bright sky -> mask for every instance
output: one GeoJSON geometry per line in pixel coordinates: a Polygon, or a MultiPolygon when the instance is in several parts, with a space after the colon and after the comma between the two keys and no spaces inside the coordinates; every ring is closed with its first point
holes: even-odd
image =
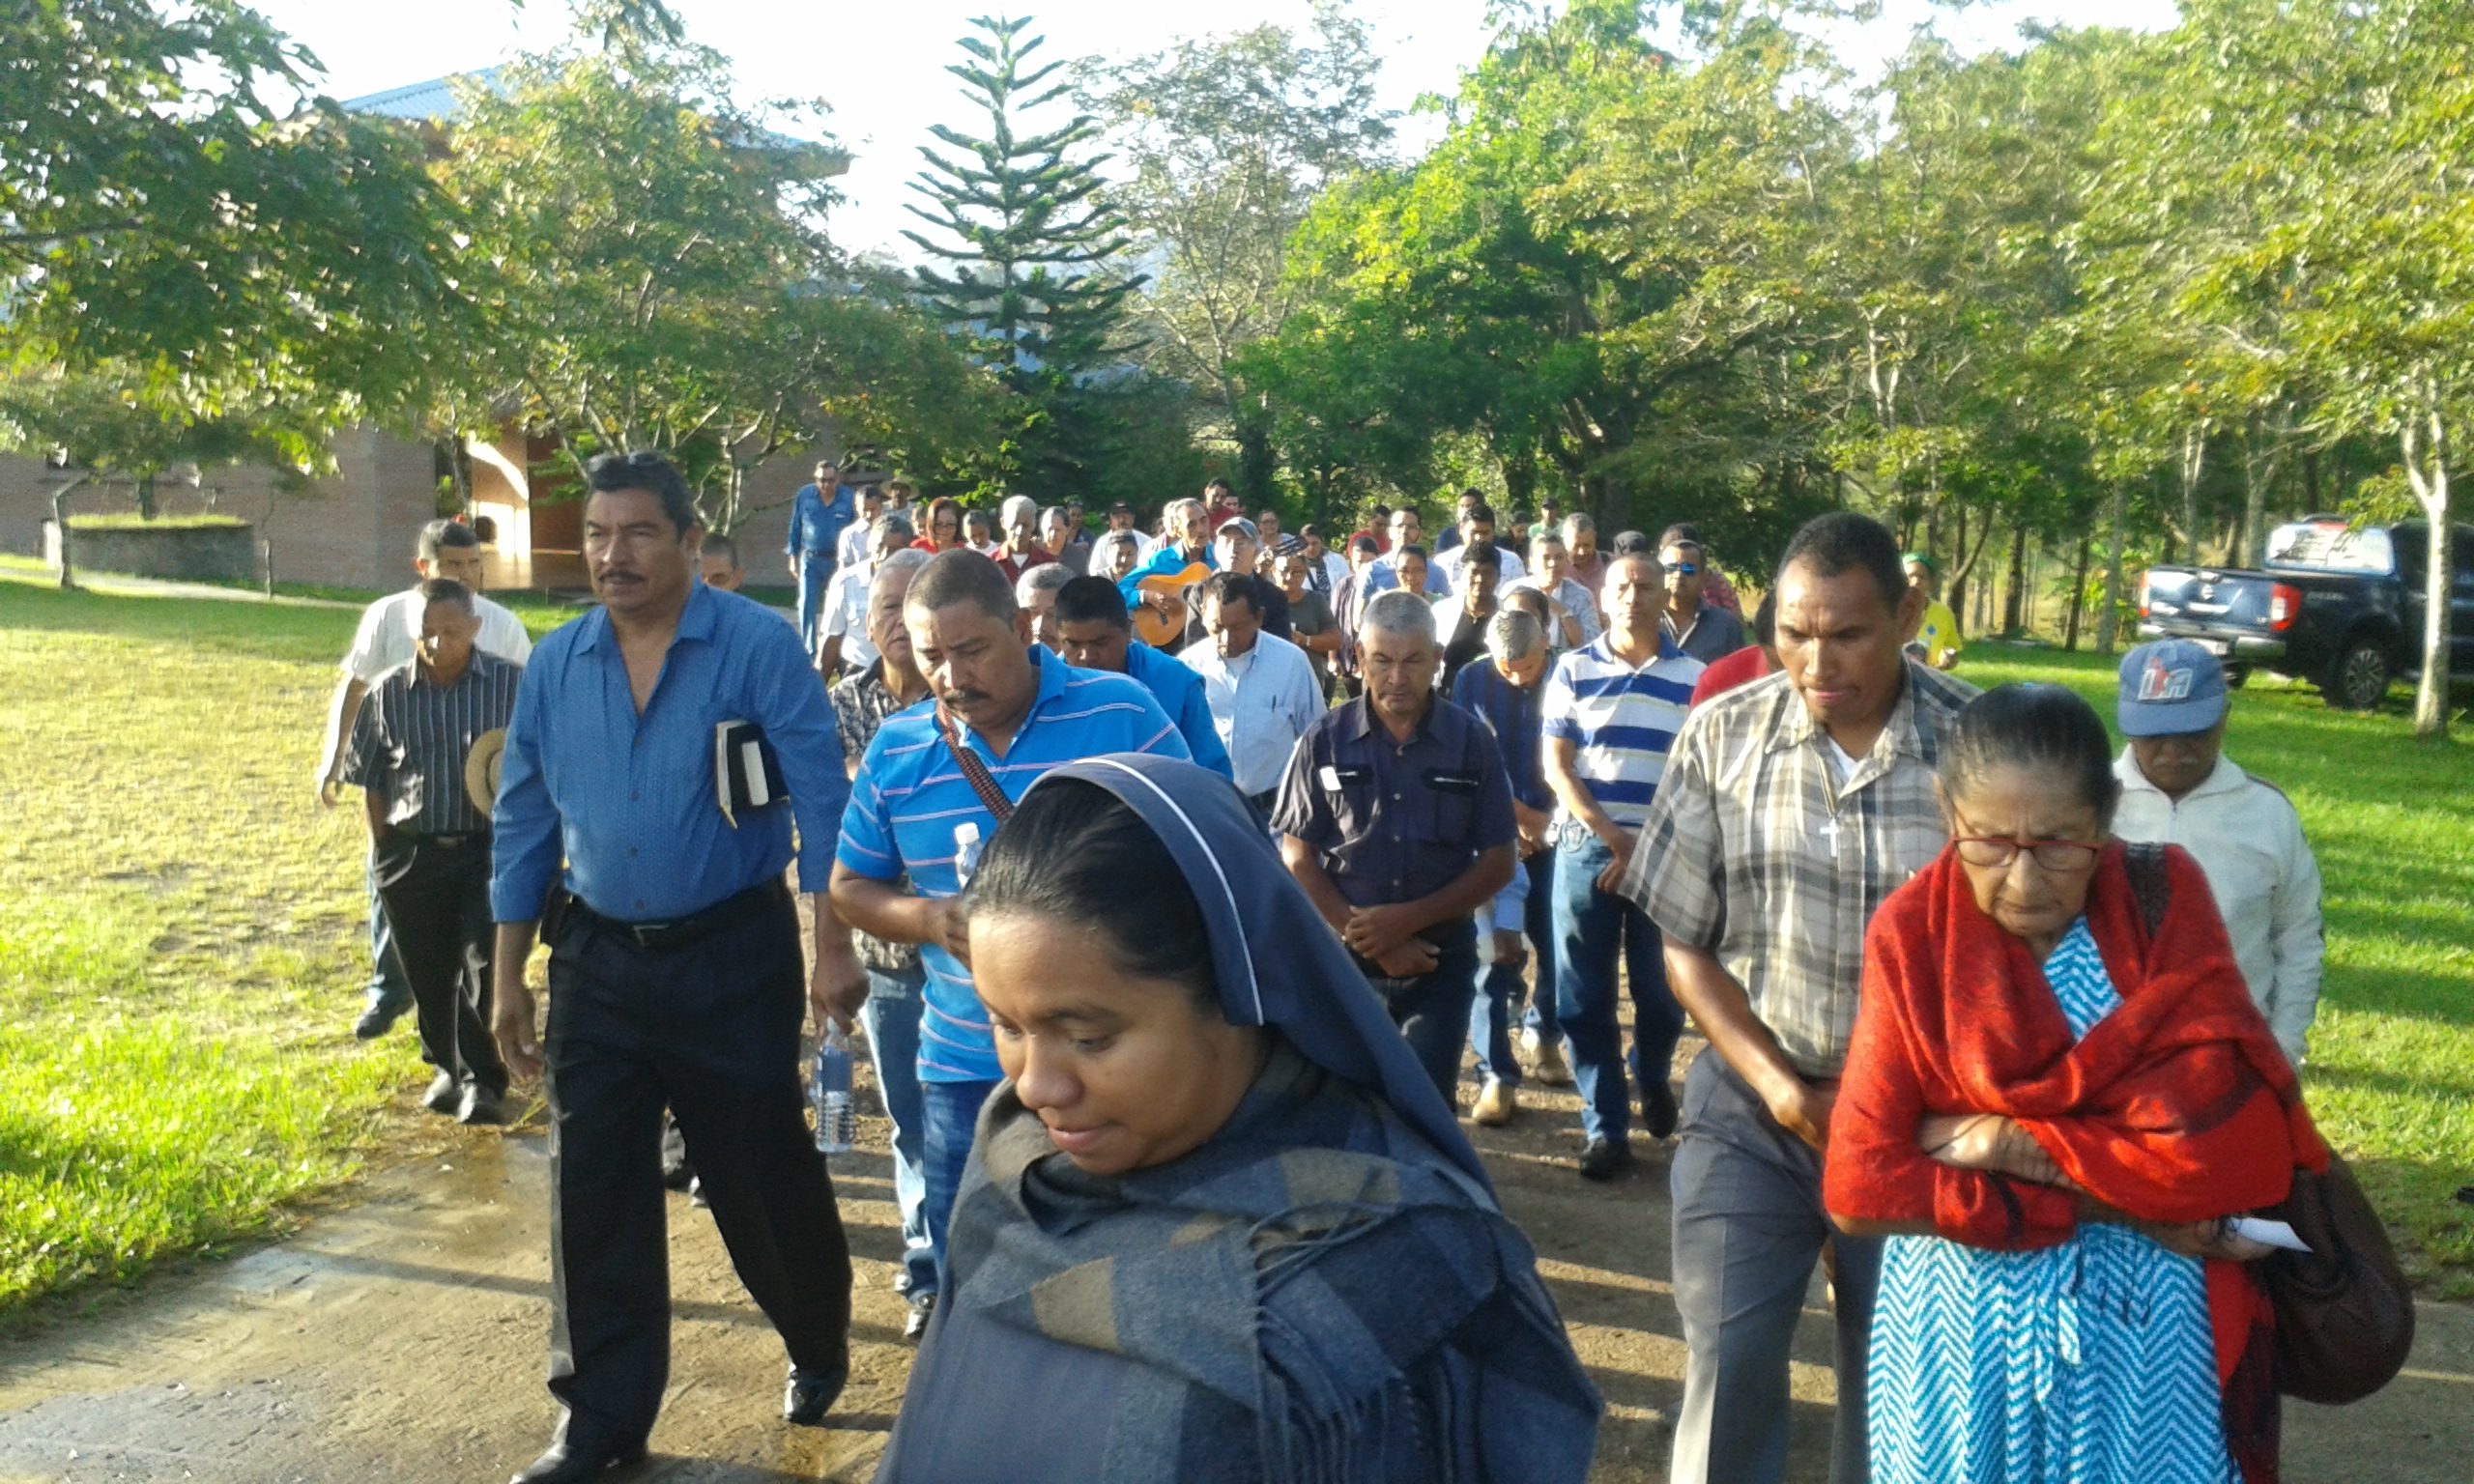
{"type": "MultiPolygon", "coordinates": [[[[849,0],[672,0],[695,39],[732,56],[746,99],[823,96],[834,107],[827,124],[855,157],[843,186],[849,199],[830,222],[837,241],[852,251],[885,249],[907,262],[915,253],[899,233],[916,221],[903,208],[932,123],[973,126],[955,80],[940,70],[961,55],[953,43],[975,15],[992,13],[988,0],[910,0],[858,4],[849,0]]],[[[370,4],[363,0],[253,0],[258,9],[315,52],[329,69],[327,92],[345,99],[490,65],[512,48],[549,45],[563,32],[568,12],[559,0],[532,0],[519,11],[506,0],[425,0],[417,6],[370,4]]],[[[1141,53],[1200,31],[1236,31],[1267,21],[1305,29],[1309,0],[1226,0],[1194,9],[1145,0],[1057,0],[1029,12],[1049,41],[1042,58],[1141,53]]],[[[1939,14],[1942,30],[1970,51],[2015,43],[2017,24],[2032,17],[2163,30],[2176,20],[2172,0],[1993,0],[1951,14],[1921,0],[1886,0],[1882,19],[1836,33],[1840,53],[1861,71],[1902,49],[1914,24],[1939,14]]],[[[1379,81],[1385,105],[1406,109],[1422,92],[1450,93],[1486,45],[1485,0],[1356,0],[1385,63],[1379,81]]],[[[1415,144],[1433,137],[1434,120],[1405,120],[1404,138],[1415,144]]]]}

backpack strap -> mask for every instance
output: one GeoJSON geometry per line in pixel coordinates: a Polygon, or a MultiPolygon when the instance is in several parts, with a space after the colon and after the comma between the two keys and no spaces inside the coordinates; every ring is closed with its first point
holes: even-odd
{"type": "Polygon", "coordinates": [[[2148,938],[2152,941],[2159,931],[2171,904],[2172,892],[2164,845],[2158,842],[2137,842],[2126,844],[2124,858],[2125,869],[2148,938]]]}

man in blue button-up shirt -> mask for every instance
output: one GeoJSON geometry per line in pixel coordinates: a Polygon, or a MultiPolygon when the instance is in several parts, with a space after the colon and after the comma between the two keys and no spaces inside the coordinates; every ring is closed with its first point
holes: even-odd
{"type": "Polygon", "coordinates": [[[961,895],[978,856],[1000,825],[982,785],[1015,801],[1052,767],[1094,756],[1139,751],[1187,760],[1189,753],[1175,726],[1147,690],[1124,676],[1070,668],[1060,657],[1025,641],[1016,625],[1014,591],[994,563],[974,552],[942,553],[920,571],[906,595],[905,625],[935,701],[887,718],[870,745],[852,788],[832,877],[832,906],[850,924],[884,940],[919,943],[928,974],[919,1043],[926,1220],[931,1245],[942,1257],[945,1229],[970,1148],[979,1108],[1001,1078],[990,1023],[971,982],[961,895]]]}
{"type": "Polygon", "coordinates": [[[837,466],[828,460],[816,465],[814,482],[801,488],[793,499],[786,548],[789,569],[798,585],[800,637],[809,654],[816,652],[821,599],[837,568],[842,535],[860,519],[852,493],[840,485],[837,466]]]}
{"type": "Polygon", "coordinates": [[[495,1033],[516,1075],[547,1071],[554,1127],[552,1392],[567,1410],[555,1442],[519,1479],[530,1484],[587,1479],[642,1455],[668,1379],[667,1234],[659,1159],[662,1109],[673,1110],[740,1278],[783,1337],[792,1362],[787,1418],[819,1424],[847,1379],[850,1266],[830,1183],[805,1126],[798,1061],[805,1007],[843,1019],[866,991],[849,938],[820,902],[817,969],[808,974],[783,872],[797,846],[803,886],[820,889],[848,789],[834,715],[789,627],[757,603],[704,585],[695,575],[702,531],[683,479],[659,455],[605,456],[589,465],[583,553],[601,607],[543,640],[518,692],[496,809],[492,909],[499,923],[495,1033]],[[788,798],[718,802],[716,728],[740,722],[761,729],[788,798]],[[537,1041],[524,968],[543,921],[550,948],[550,1033],[537,1041]]]}

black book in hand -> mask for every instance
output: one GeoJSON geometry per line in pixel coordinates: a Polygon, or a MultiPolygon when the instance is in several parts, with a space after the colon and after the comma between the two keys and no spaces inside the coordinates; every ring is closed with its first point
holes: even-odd
{"type": "Polygon", "coordinates": [[[714,736],[714,778],[718,807],[725,817],[735,829],[740,814],[767,808],[787,798],[787,789],[775,751],[757,724],[745,721],[727,721],[716,725],[714,736]]]}

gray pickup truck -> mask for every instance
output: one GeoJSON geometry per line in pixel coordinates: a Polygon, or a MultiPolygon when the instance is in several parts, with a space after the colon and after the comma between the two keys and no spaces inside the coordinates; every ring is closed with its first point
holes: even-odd
{"type": "MultiPolygon", "coordinates": [[[[2342,516],[2313,516],[2279,528],[2269,535],[2266,564],[2259,571],[2163,565],[2148,569],[2141,595],[2139,632],[2143,638],[2183,637],[2206,645],[2225,660],[2229,682],[2238,685],[2254,668],[2310,681],[2334,706],[2364,710],[2379,704],[2394,678],[2420,674],[2424,625],[2428,527],[2414,523],[2386,527],[2352,527],[2342,516]]],[[[2451,604],[2453,678],[2474,679],[2474,527],[2457,526],[2454,531],[2451,604]]]]}

